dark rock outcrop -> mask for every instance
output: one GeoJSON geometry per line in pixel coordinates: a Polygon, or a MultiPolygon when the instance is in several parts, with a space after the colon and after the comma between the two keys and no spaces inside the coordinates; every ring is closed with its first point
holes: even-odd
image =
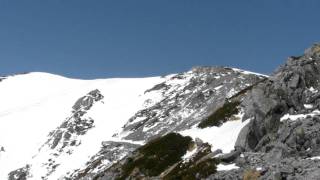
{"type": "Polygon", "coordinates": [[[107,141],[102,143],[102,147],[100,151],[87,162],[86,167],[85,169],[77,170],[74,171],[67,179],[73,180],[74,179],[93,179],[110,167],[105,165],[106,162],[116,162],[120,159],[125,155],[129,154],[141,146],[139,145],[130,143],[122,142],[107,141]]]}
{"type": "Polygon", "coordinates": [[[70,137],[75,136],[83,135],[90,129],[94,126],[94,120],[90,118],[82,118],[93,105],[94,103],[99,101],[103,99],[104,98],[101,94],[99,90],[94,90],[90,92],[85,96],[81,98],[74,104],[71,117],[66,119],[56,130],[50,133],[50,137],[51,137],[47,143],[45,144],[49,144],[51,149],[55,149],[56,148],[58,144],[62,144],[60,148],[63,148],[67,146],[73,146],[79,143],[80,142],[70,141],[70,139],[75,139],[70,137]]]}
{"type": "Polygon", "coordinates": [[[238,157],[239,158],[233,162],[237,162],[241,168],[238,170],[238,174],[243,173],[244,169],[248,169],[258,167],[264,167],[260,179],[318,179],[320,170],[319,165],[319,161],[309,159],[320,155],[319,149],[320,137],[318,130],[320,128],[319,113],[317,110],[319,106],[318,95],[320,76],[320,45],[316,44],[305,52],[304,56],[296,57],[290,57],[284,66],[281,66],[266,82],[261,83],[252,90],[244,100],[246,111],[245,116],[254,118],[240,133],[235,147],[242,149],[245,152],[250,152],[242,158],[238,157]],[[286,113],[288,118],[283,118],[286,113]]]}
{"type": "MultiPolygon", "coordinates": [[[[47,153],[48,161],[43,162],[42,166],[47,168],[47,174],[41,178],[46,179],[53,173],[60,164],[55,160],[64,155],[73,153],[73,148],[75,148],[81,144],[81,136],[85,135],[90,129],[94,127],[94,121],[92,118],[83,116],[92,108],[92,106],[96,103],[102,100],[104,97],[99,90],[93,90],[86,95],[82,97],[76,102],[72,108],[72,115],[65,120],[61,125],[51,132],[49,133],[47,142],[44,143],[39,150],[40,155],[47,153]]],[[[13,177],[19,177],[23,178],[27,173],[31,167],[28,164],[27,168],[22,168],[17,170],[10,173],[13,177]]]]}
{"type": "Polygon", "coordinates": [[[8,175],[8,180],[27,180],[27,179],[30,174],[29,175],[30,167],[31,166],[27,165],[25,167],[18,169],[12,172],[8,175]]]}
{"type": "Polygon", "coordinates": [[[310,103],[315,101],[314,95],[310,94],[310,88],[318,88],[320,80],[320,67],[318,53],[319,45],[316,45],[305,52],[307,53],[300,57],[291,57],[287,60],[286,64],[280,67],[267,81],[260,83],[244,98],[245,116],[253,118],[248,127],[244,128],[240,135],[236,146],[242,147],[246,150],[254,150],[260,140],[265,139],[269,134],[277,131],[280,124],[280,118],[285,114],[289,112],[292,113],[305,113],[309,111],[304,108],[304,105],[310,103]]]}

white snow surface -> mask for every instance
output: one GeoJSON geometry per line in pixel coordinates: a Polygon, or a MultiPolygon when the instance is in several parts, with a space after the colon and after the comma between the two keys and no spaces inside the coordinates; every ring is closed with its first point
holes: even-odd
{"type": "Polygon", "coordinates": [[[311,160],[320,160],[320,156],[315,157],[309,158],[311,160]]]}
{"type": "Polygon", "coordinates": [[[217,171],[227,171],[235,169],[239,169],[239,167],[234,164],[225,165],[221,164],[220,163],[217,167],[217,171]]]}
{"type": "Polygon", "coordinates": [[[313,87],[310,87],[309,90],[310,91],[313,93],[317,93],[319,91],[313,87]]]}
{"type": "Polygon", "coordinates": [[[197,149],[198,148],[195,148],[191,151],[187,151],[187,152],[182,158],[184,161],[188,161],[195,153],[196,155],[197,149]]]}
{"type": "Polygon", "coordinates": [[[267,75],[258,73],[245,70],[243,70],[236,68],[231,68],[235,71],[237,71],[242,73],[243,74],[251,74],[265,77],[270,77],[267,75]]]}
{"type": "Polygon", "coordinates": [[[48,153],[41,153],[37,156],[37,151],[46,141],[48,137],[48,133],[57,128],[65,119],[71,115],[72,107],[77,100],[93,90],[98,89],[104,97],[103,102],[98,102],[90,109],[86,115],[94,119],[95,127],[82,137],[81,141],[81,145],[76,148],[72,155],[60,157],[57,160],[60,165],[55,173],[51,175],[49,179],[58,179],[63,175],[69,171],[81,167],[93,155],[99,151],[102,141],[111,140],[113,134],[121,130],[121,128],[134,113],[143,108],[146,99],[151,97],[144,97],[144,91],[165,80],[159,77],[145,78],[122,78],[90,80],[83,80],[71,79],[46,73],[35,72],[23,75],[18,75],[10,77],[0,83],[0,147],[4,147],[4,151],[0,151],[0,179],[6,179],[9,172],[22,167],[30,163],[32,166],[31,171],[33,175],[30,179],[39,179],[45,172],[45,168],[40,164],[48,160],[48,153]]]}
{"type": "Polygon", "coordinates": [[[307,109],[312,109],[313,107],[313,105],[311,104],[304,104],[304,107],[307,109]]]}
{"type": "Polygon", "coordinates": [[[207,142],[212,146],[212,151],[219,149],[221,149],[224,153],[228,153],[234,149],[234,146],[236,142],[238,135],[243,127],[249,122],[250,122],[250,119],[246,120],[242,123],[242,118],[243,114],[240,114],[238,120],[234,120],[225,122],[222,126],[218,127],[215,126],[202,129],[196,126],[191,129],[180,132],[179,133],[185,136],[189,136],[193,138],[194,139],[199,137],[202,141],[207,142]]]}

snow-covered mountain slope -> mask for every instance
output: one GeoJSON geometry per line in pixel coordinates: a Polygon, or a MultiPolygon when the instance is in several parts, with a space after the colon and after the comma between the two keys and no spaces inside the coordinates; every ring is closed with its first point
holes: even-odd
{"type": "MultiPolygon", "coordinates": [[[[207,118],[217,109],[224,105],[227,100],[238,96],[238,93],[265,79],[265,77],[251,74],[243,71],[241,72],[228,68],[210,68],[196,68],[186,73],[170,76],[163,82],[146,91],[146,95],[160,97],[158,102],[154,101],[150,99],[145,102],[151,105],[139,111],[131,118],[128,121],[123,128],[122,132],[114,135],[114,137],[131,142],[131,146],[141,142],[143,144],[156,137],[172,132],[181,132],[190,129],[197,131],[200,129],[197,126],[202,120],[207,118]]],[[[98,154],[92,157],[85,167],[71,174],[70,179],[94,179],[98,175],[115,163],[115,156],[121,157],[131,152],[122,150],[130,145],[117,141],[107,141],[98,154]],[[117,144],[118,147],[115,148],[109,144],[117,144]]],[[[236,130],[227,125],[220,128],[227,130],[232,129],[234,136],[227,137],[232,147],[238,133],[243,125],[241,118],[232,118],[235,122],[233,127],[237,127],[236,130]]],[[[213,134],[212,138],[217,140],[222,136],[216,136],[213,134]]],[[[213,149],[223,148],[220,146],[213,149]]],[[[205,133],[205,130],[200,130],[205,133]]]]}
{"type": "Polygon", "coordinates": [[[152,78],[130,79],[81,80],[69,79],[54,75],[43,73],[29,73],[31,74],[13,76],[8,78],[0,83],[0,144],[5,151],[0,152],[0,179],[4,179],[9,172],[24,166],[29,163],[33,164],[32,172],[40,176],[34,176],[35,180],[46,174],[40,174],[47,169],[41,169],[54,152],[47,147],[42,145],[48,140],[49,134],[75,113],[72,108],[77,100],[93,90],[97,89],[103,94],[103,98],[94,104],[90,112],[85,116],[94,120],[94,131],[89,133],[76,143],[82,143],[78,150],[74,150],[74,155],[67,158],[61,157],[60,161],[67,160],[60,166],[66,168],[70,168],[82,163],[82,159],[86,160],[86,158],[95,152],[100,146],[102,141],[107,139],[117,132],[136,111],[144,107],[145,96],[143,96],[144,91],[162,81],[159,77],[152,78]]]}
{"type": "MultiPolygon", "coordinates": [[[[9,173],[9,179],[73,179],[86,178],[90,179],[95,175],[107,168],[149,140],[170,132],[181,132],[198,138],[197,132],[201,130],[196,126],[225,103],[226,99],[232,99],[240,92],[263,80],[264,76],[236,69],[226,68],[195,68],[188,72],[164,77],[117,79],[84,80],[70,79],[55,75],[44,73],[32,73],[8,77],[0,82],[0,148],[0,179],[6,179],[9,173]]],[[[239,108],[239,118],[222,126],[230,135],[229,146],[224,151],[230,151],[240,130],[247,122],[242,123],[241,108],[239,108]]],[[[223,148],[224,143],[218,143],[214,149],[223,148]]],[[[217,138],[221,138],[220,131],[213,128],[212,131],[217,131],[217,138]]],[[[215,139],[215,135],[208,140],[215,139]]]]}

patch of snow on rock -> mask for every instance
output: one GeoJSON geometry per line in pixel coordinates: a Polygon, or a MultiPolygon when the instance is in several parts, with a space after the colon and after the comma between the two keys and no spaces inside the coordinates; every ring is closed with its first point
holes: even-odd
{"type": "Polygon", "coordinates": [[[237,169],[239,169],[239,167],[234,164],[225,165],[221,164],[220,163],[217,167],[217,171],[227,171],[237,169]]]}
{"type": "Polygon", "coordinates": [[[315,157],[309,158],[311,160],[320,160],[320,156],[315,157]]]}
{"type": "Polygon", "coordinates": [[[268,77],[270,76],[262,74],[249,71],[247,71],[235,68],[232,68],[233,70],[239,72],[243,74],[248,74],[246,75],[251,74],[261,76],[268,77]]]}
{"type": "Polygon", "coordinates": [[[315,87],[311,87],[311,88],[308,89],[313,93],[317,93],[319,91],[313,88],[315,87]]]}
{"type": "Polygon", "coordinates": [[[311,104],[304,104],[304,107],[307,109],[312,109],[313,107],[313,105],[311,104]]]}
{"type": "Polygon", "coordinates": [[[316,110],[308,114],[298,114],[294,115],[286,114],[282,117],[281,117],[280,121],[291,120],[291,121],[295,121],[299,119],[306,118],[307,116],[311,116],[320,115],[320,111],[318,110],[316,110]]]}
{"type": "Polygon", "coordinates": [[[197,152],[197,148],[195,148],[191,151],[187,151],[187,153],[181,158],[185,161],[188,161],[190,157],[191,157],[197,152]]]}
{"type": "Polygon", "coordinates": [[[193,139],[200,138],[202,141],[207,142],[212,146],[212,150],[220,149],[224,152],[222,153],[227,153],[234,149],[234,146],[238,136],[241,130],[250,120],[245,120],[247,121],[242,122],[241,118],[240,120],[229,121],[225,122],[222,126],[218,127],[215,126],[203,129],[201,129],[197,127],[196,126],[188,130],[187,130],[180,132],[183,135],[192,137],[193,139]]]}
{"type": "Polygon", "coordinates": [[[236,94],[238,92],[233,88],[227,93],[226,97],[229,98],[230,98],[236,94]]]}

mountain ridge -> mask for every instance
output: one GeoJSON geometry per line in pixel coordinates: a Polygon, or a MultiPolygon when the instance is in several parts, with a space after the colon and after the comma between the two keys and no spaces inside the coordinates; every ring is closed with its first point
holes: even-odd
{"type": "MultiPolygon", "coordinates": [[[[61,109],[52,112],[65,112],[45,132],[49,133],[38,147],[46,147],[46,151],[41,149],[32,157],[26,158],[14,169],[8,169],[9,179],[140,179],[202,179],[242,179],[250,177],[257,179],[315,179],[320,176],[319,162],[320,133],[316,132],[320,124],[319,99],[320,79],[320,44],[315,44],[301,56],[289,57],[286,63],[269,76],[227,67],[196,67],[187,72],[163,77],[123,79],[76,80],[64,79],[62,84],[59,80],[55,84],[44,79],[41,85],[37,84],[38,96],[48,96],[58,101],[52,107],[61,109]],[[176,154],[168,150],[175,146],[174,142],[186,139],[191,138],[176,154]],[[54,96],[46,91],[45,86],[61,91],[64,97],[54,96]],[[163,151],[154,150],[160,143],[163,151]],[[66,89],[70,92],[64,94],[66,89]],[[66,104],[66,96],[69,100],[66,104]]],[[[4,95],[0,98],[8,101],[5,105],[13,107],[23,99],[30,100],[7,86],[13,79],[8,78],[0,83],[0,94],[18,94],[15,101],[4,95]]],[[[0,135],[0,144],[9,152],[11,146],[2,145],[5,140],[0,135]]],[[[32,94],[32,88],[28,89],[27,83],[21,84],[19,80],[19,85],[32,94]]],[[[6,153],[0,151],[0,170],[1,168],[1,156],[6,153]]],[[[29,114],[31,118],[35,115],[35,111],[29,114]]],[[[37,118],[45,117],[49,119],[52,117],[43,115],[37,118]]],[[[15,153],[20,152],[17,146],[15,153]]],[[[45,115],[48,109],[43,109],[45,115]]],[[[12,148],[17,143],[11,143],[12,148]]],[[[37,78],[36,83],[42,82],[37,78]]],[[[0,112],[2,119],[4,113],[0,112]]]]}

